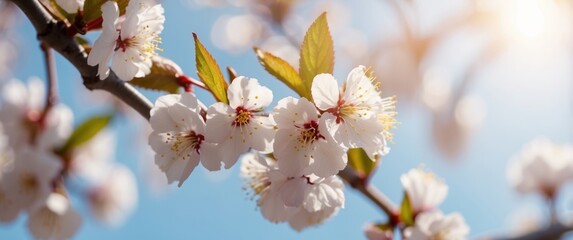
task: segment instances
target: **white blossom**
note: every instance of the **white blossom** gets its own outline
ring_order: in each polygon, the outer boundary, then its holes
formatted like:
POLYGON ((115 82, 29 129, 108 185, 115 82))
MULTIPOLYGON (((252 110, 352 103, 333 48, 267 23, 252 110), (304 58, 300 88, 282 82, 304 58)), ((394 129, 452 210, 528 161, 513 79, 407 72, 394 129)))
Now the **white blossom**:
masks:
POLYGON ((113 166, 113 159, 115 152, 116 140, 112 131, 104 129, 83 145, 73 149, 71 156, 71 161, 70 174, 85 182, 89 185, 97 184, 105 180, 109 171, 110 171, 113 166))
POLYGON ((44 109, 45 93, 45 88, 43 83, 40 79, 31 78, 26 86, 17 80, 13 80, 6 83, 2 88, 0 112, 0 120, 4 128, 5 133, 8 138, 10 147, 17 150, 22 147, 26 147, 33 143, 40 149, 50 150, 63 144, 73 130, 72 123, 73 119, 73 115, 70 109, 62 104, 57 104, 52 107, 45 118, 43 123, 39 122, 44 109), (35 138, 33 142, 32 136, 35 138))
POLYGON ((78 12, 78 10, 82 10, 84 5, 85 0, 56 0, 56 3, 63 9, 67 12, 71 14, 78 12))
POLYGON ((402 175, 400 179, 408 197, 411 205, 415 213, 431 210, 435 208, 444 201, 448 191, 448 186, 433 173, 419 168, 415 168, 402 175))
POLYGON ((205 139, 206 134, 205 123, 200 115, 200 111, 196 97, 191 93, 184 93, 180 95, 173 94, 163 96, 157 99, 154 106, 151 111, 150 123, 153 131, 149 136, 149 143, 151 147, 155 152, 155 162, 166 175, 169 183, 177 181, 180 187, 197 165, 201 162, 203 166, 212 171, 219 169, 220 165, 215 154, 214 144, 208 143, 205 139))
POLYGON ((137 186, 135 177, 129 169, 121 165, 115 165, 108 174, 105 181, 90 190, 88 196, 89 204, 91 213, 99 220, 109 225, 116 226, 122 223, 126 218, 133 211, 137 204, 137 186))
POLYGON ((297 99, 291 97, 287 97, 279 101, 277 105, 274 109, 273 117, 276 122, 278 130, 276 134, 274 145, 274 153, 277 158, 283 160, 278 162, 279 168, 283 173, 290 177, 299 177, 302 169, 307 169, 308 173, 312 173, 322 177, 327 177, 335 174, 346 166, 347 162, 347 157, 345 151, 330 135, 324 125, 324 121, 319 120, 318 112, 312 103, 305 98, 297 99))
POLYGON ((217 148, 220 155, 219 159, 223 162, 226 168, 232 167, 237 161, 239 156, 244 153, 250 148, 263 152, 271 152, 274 135, 273 122, 269 117, 261 115, 261 111, 271 103, 273 96, 271 90, 259 84, 258 80, 241 76, 234 79, 227 89, 227 94, 229 101, 229 105, 222 103, 216 103, 209 107, 207 114, 207 131, 206 140, 218 144, 217 148))
POLYGON ((241 175, 247 182, 247 187, 258 197, 257 204, 260 208, 262 214, 265 218, 274 223, 287 221, 294 214, 294 209, 286 207, 281 198, 280 192, 276 188, 270 189, 271 181, 268 173, 277 169, 276 161, 263 156, 257 152, 248 152, 247 154, 243 155, 241 165, 241 175))
POLYGON ((17 152, 15 156, 14 167, 11 171, 7 172, 3 177, 0 183, 7 197, 17 204, 22 208, 30 209, 42 203, 50 193, 52 188, 52 182, 61 170, 62 164, 60 160, 56 158, 53 154, 35 149, 24 149, 17 152))
POLYGON ((38 239, 69 239, 73 237, 82 224, 82 218, 72 207, 70 201, 64 196, 58 193, 51 193, 47 198, 43 206, 40 207, 31 211, 28 220, 28 228, 34 237, 38 239))
POLYGON ((538 192, 544 194, 548 197, 554 197, 559 187, 567 181, 573 180, 573 145, 562 145, 554 143, 547 139, 536 139, 525 146, 521 152, 516 156, 510 164, 508 170, 508 177, 511 183, 518 191, 523 193, 538 192))
POLYGON ((372 79, 366 75, 366 67, 360 66, 350 72, 346 81, 340 90, 337 81, 331 74, 320 74, 315 77, 312 83, 312 93, 313 99, 317 107, 324 112, 320 118, 324 118, 328 130, 336 141, 340 142, 347 148, 363 148, 372 160, 376 154, 382 155, 386 144, 386 140, 384 134, 384 126, 378 118, 378 114, 382 101, 376 86, 372 83, 372 79))
POLYGON ((344 207, 343 182, 336 176, 331 176, 327 178, 319 178, 315 176, 304 176, 297 178, 291 178, 287 177, 280 172, 277 167, 276 161, 256 153, 250 152, 244 155, 241 167, 241 175, 248 180, 248 186, 253 192, 259 196, 258 204, 264 217, 273 222, 288 222, 293 229, 300 231, 306 227, 316 225, 331 217, 337 213, 339 209, 344 207))
POLYGON ((163 29, 163 24, 165 20, 163 7, 150 0, 131 0, 126 8, 125 17, 121 22, 119 18, 119 9, 116 1, 109 1, 101 6, 103 20, 102 27, 102 33, 95 43, 88 57, 88 64, 92 66, 98 65, 98 74, 101 79, 105 79, 109 74, 108 62, 112 59, 112 69, 121 80, 128 81, 136 77, 143 77, 150 73, 150 69, 152 65, 151 58, 156 55, 155 51, 158 47, 161 40, 159 36, 163 29))
POLYGON ((437 239, 460 240, 466 239, 469 232, 469 228, 466 224, 463 217, 458 213, 454 213, 444 216, 442 212, 438 210, 431 211, 422 213, 416 217, 415 225, 411 232, 411 236, 407 239, 418 240, 432 240, 437 239))
POLYGON ((22 209, 22 206, 9 197, 4 189, 4 188, 0 183, 0 222, 10 222, 16 219, 19 215, 22 209))

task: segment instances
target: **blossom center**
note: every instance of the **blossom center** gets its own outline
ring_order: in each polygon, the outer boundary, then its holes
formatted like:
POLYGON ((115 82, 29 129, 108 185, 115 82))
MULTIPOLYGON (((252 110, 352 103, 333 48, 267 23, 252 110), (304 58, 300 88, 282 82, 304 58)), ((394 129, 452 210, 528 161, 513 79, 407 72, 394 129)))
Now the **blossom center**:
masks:
POLYGON ((155 50, 161 50, 158 46, 161 41, 161 39, 157 33, 148 31, 149 26, 145 26, 143 31, 139 32, 136 36, 124 39, 121 38, 121 30, 116 42, 116 46, 114 52, 120 50, 125 53, 128 48, 135 48, 140 55, 143 59, 147 59, 152 57, 156 55, 155 50))
POLYGON ((188 132, 182 132, 175 134, 167 133, 167 138, 166 143, 173 142, 171 146, 171 150, 177 153, 177 156, 184 157, 182 158, 190 157, 191 150, 195 150, 198 155, 199 153, 200 147, 205 138, 202 134, 198 134, 194 131, 190 131, 188 132))
POLYGON ((20 177, 20 183, 22 187, 22 191, 26 192, 30 192, 34 191, 38 188, 39 184, 38 180, 32 174, 28 173, 23 173, 20 177))
POLYGON ((232 125, 235 127, 238 127, 247 125, 250 121, 253 115, 253 113, 249 110, 241 106, 240 106, 236 108, 236 116, 233 121, 232 125))
POLYGON ((300 134, 298 138, 298 141, 304 144, 308 143, 312 143, 317 140, 321 139, 325 139, 323 135, 321 135, 318 128, 318 123, 313 120, 307 123, 306 123, 301 127, 299 127, 300 131, 300 134))

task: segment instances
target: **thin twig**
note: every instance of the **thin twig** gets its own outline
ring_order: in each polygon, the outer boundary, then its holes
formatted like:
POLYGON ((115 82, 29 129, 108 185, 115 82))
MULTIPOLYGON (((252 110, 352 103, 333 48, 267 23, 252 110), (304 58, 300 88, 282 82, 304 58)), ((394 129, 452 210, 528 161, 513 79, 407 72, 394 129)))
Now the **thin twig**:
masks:
POLYGON ((394 203, 374 186, 369 184, 357 174, 348 166, 337 174, 343 179, 352 187, 360 192, 365 196, 383 211, 388 217, 390 221, 398 221, 397 217, 398 209, 394 203))
POLYGON ((47 85, 48 85, 44 111, 42 112, 41 123, 45 119, 52 107, 57 103, 58 99, 58 86, 57 73, 55 59, 52 49, 43 43, 42 42, 41 47, 44 54, 44 57, 46 69, 47 85))
POLYGON ((77 43, 74 39, 66 34, 66 28, 65 24, 56 21, 43 7, 37 0, 10 0, 14 3, 21 9, 31 22, 38 33, 38 39, 61 54, 78 70, 82 77, 85 87, 91 90, 98 89, 106 91, 116 96, 141 114, 144 118, 149 119, 152 106, 151 102, 129 84, 119 79, 112 70, 109 76, 104 80, 100 80, 97 74, 97 67, 88 65, 87 62, 87 54, 81 45, 77 43))

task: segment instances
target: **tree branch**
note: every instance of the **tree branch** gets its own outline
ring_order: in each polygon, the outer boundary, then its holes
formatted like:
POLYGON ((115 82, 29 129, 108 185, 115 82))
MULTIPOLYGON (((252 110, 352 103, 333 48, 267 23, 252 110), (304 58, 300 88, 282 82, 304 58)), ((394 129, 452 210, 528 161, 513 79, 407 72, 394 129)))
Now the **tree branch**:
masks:
POLYGON ((87 64, 87 54, 81 45, 77 43, 74 39, 66 34, 66 26, 61 22, 57 22, 44 8, 37 0, 10 0, 14 3, 21 9, 31 22, 38 33, 38 39, 61 54, 78 70, 82 77, 85 87, 91 90, 97 89, 106 91, 116 96, 141 114, 144 118, 149 119, 152 106, 151 102, 129 84, 121 80, 111 71, 109 77, 101 81, 97 75, 97 67, 91 66, 87 64))
POLYGON ((394 203, 374 186, 366 183, 366 181, 355 173, 348 165, 347 167, 337 174, 343 179, 352 187, 360 192, 365 196, 383 211, 388 217, 391 222, 397 223, 398 219, 398 209, 394 203))
POLYGON ((565 225, 561 223, 557 223, 536 231, 520 236, 514 237, 510 237, 490 238, 493 240, 536 240, 557 239, 561 239, 559 238, 568 232, 573 231, 573 225, 565 225))

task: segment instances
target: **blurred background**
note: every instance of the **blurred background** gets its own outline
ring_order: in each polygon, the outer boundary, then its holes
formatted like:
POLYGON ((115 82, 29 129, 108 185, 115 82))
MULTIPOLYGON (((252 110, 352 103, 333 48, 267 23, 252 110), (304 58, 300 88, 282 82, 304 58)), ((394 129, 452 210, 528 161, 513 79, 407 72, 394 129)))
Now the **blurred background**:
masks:
MULTIPOLYGON (((527 143, 538 137, 546 137, 558 143, 573 143, 573 2, 561 0, 443 0, 427 1, 405 0, 375 0, 353 1, 331 0, 298 1, 232 0, 163 0, 166 18, 161 55, 178 63, 187 75, 196 77, 192 33, 196 33, 222 67, 232 66, 239 74, 256 78, 274 91, 274 102, 293 93, 260 67, 252 48, 256 46, 279 56, 298 67, 298 48, 306 29, 321 12, 326 11, 335 45, 336 58, 334 75, 340 81, 344 81, 349 70, 358 65, 371 66, 382 85, 382 95, 396 95, 398 100, 398 122, 390 152, 382 160, 371 182, 398 204, 404 192, 398 177, 410 169, 422 165, 433 171, 449 185, 449 194, 441 208, 445 213, 460 212, 470 227, 470 238, 506 235, 534 228, 547 222, 548 210, 541 196, 517 194, 510 186, 506 178, 507 164, 527 143)), ((273 224, 264 219, 256 208, 256 202, 243 190, 244 182, 239 176, 239 168, 212 173, 198 167, 181 188, 166 185, 166 181, 153 162, 153 154, 147 145, 148 128, 144 119, 131 110, 123 108, 126 113, 113 121, 110 129, 115 142, 114 160, 128 166, 136 174, 138 191, 137 208, 120 224, 110 226, 91 219, 87 206, 79 199, 72 200, 85 219, 76 239, 364 239, 363 228, 367 223, 383 221, 386 216, 359 193, 347 187, 345 208, 335 217, 321 225, 297 232, 284 224, 273 224)), ((35 32, 28 20, 14 7, 1 2, 0 19, 0 80, 15 78, 25 81, 34 76, 45 79, 44 63, 35 32)), ((57 55, 57 63, 61 101, 72 108, 76 125, 93 115, 109 112, 119 104, 106 92, 91 92, 83 87, 79 73, 64 59, 57 55)), ((23 215, 16 222, 0 225, 0 239, 30 239, 23 215)), ((573 184, 563 187, 557 203, 559 214, 563 220, 573 221, 573 184)), ((210 94, 198 89, 197 96, 208 105, 214 102, 210 94)), ((143 90, 144 94, 153 101, 163 93, 143 90)), ((93 41, 100 33, 89 33, 87 38, 93 41)))

